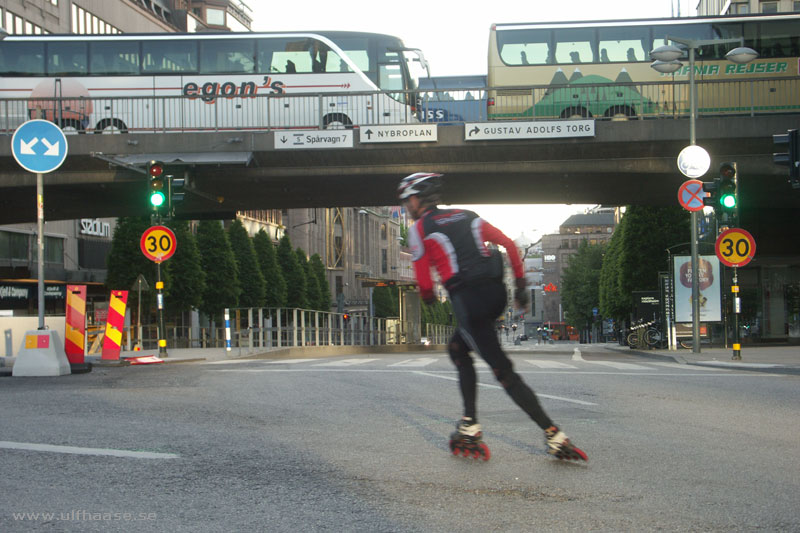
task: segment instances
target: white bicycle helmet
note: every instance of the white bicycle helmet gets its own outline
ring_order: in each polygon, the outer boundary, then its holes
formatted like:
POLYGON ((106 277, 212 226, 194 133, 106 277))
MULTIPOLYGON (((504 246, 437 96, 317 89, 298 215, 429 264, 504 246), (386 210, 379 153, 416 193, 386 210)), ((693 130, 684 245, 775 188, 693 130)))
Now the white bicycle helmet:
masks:
POLYGON ((441 189, 441 180, 442 174, 435 173, 417 172, 402 179, 398 186, 398 198, 402 201, 414 195, 418 196, 422 199, 437 196, 441 189))

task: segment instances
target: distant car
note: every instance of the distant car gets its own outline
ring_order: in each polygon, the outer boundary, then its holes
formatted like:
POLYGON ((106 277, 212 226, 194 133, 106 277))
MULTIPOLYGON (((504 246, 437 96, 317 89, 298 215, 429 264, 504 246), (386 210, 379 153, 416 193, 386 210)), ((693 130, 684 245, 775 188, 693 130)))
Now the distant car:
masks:
POLYGON ((528 340, 528 336, 526 334, 522 334, 519 336, 519 340, 523 341, 527 341, 528 340))
POLYGON ((426 345, 430 345, 431 343, 430 339, 429 339, 426 337, 422 337, 421 340, 421 344, 426 345))

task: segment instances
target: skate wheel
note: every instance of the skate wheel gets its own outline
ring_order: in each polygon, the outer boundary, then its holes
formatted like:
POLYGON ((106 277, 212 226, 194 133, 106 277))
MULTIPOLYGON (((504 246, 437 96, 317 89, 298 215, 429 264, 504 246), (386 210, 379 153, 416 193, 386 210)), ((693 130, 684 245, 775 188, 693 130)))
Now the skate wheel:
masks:
POLYGON ((488 461, 490 457, 490 453, 489 448, 485 444, 481 444, 480 446, 481 454, 483 457, 483 461, 488 461))

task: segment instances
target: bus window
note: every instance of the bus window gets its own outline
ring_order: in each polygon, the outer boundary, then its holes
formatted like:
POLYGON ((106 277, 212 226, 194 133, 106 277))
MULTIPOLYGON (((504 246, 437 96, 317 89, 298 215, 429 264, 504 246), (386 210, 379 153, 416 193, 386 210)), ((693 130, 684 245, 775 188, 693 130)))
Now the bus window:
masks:
POLYGON ((507 31, 497 32, 498 48, 502 61, 508 65, 537 65, 550 64, 555 61, 551 51, 550 40, 551 32, 547 30, 511 30, 507 31))
POLYGON ((590 63, 595 61, 591 39, 594 33, 592 30, 582 29, 560 29, 555 31, 555 59, 558 64, 567 64, 590 63))
MULTIPOLYGON (((682 48, 686 48, 682 45, 671 42, 666 39, 667 36, 675 37, 683 39, 700 40, 709 40, 713 38, 710 24, 685 24, 681 25, 659 25, 653 26, 653 40, 652 45, 648 51, 669 44, 674 44, 682 48)), ((712 52, 713 47, 705 47, 698 50, 696 59, 700 59, 704 56, 708 57, 712 52)))
POLYGON ((14 42, 3 42, 2 45, 0 59, 0 71, 4 76, 19 75, 29 76, 36 75, 44 75, 45 71, 45 63, 44 44, 40 42, 38 43, 14 42))
POLYGON ((251 39, 213 39, 200 41, 200 74, 232 74, 253 73, 255 66, 255 41, 251 39))
POLYGON ((271 40, 263 40, 259 46, 259 64, 262 71, 266 71, 267 61, 269 61, 269 72, 290 73, 308 73, 347 72, 351 70, 338 54, 331 49, 323 42, 316 39, 304 39, 297 41, 271 40))
POLYGON ((643 61, 648 58, 649 49, 644 48, 649 45, 649 30, 645 27, 626 27, 614 28, 600 27, 598 31, 598 44, 600 52, 600 62, 630 62, 643 61))
POLYGON ((139 43, 132 41, 98 41, 90 43, 89 57, 90 59, 90 73, 94 75, 122 75, 139 74, 139 43))
POLYGON ((49 42, 47 48, 47 73, 51 76, 68 76, 85 75, 88 71, 87 46, 85 42, 79 42, 71 41, 69 42, 49 42))
POLYGON ((156 40, 142 42, 142 71, 146 73, 184 73, 197 71, 197 42, 193 40, 156 40))
POLYGON ((758 25, 760 37, 758 44, 750 44, 746 41, 745 45, 750 46, 759 52, 761 57, 796 57, 800 55, 800 38, 798 38, 796 29, 795 22, 785 21, 773 21, 769 22, 762 22, 758 25))

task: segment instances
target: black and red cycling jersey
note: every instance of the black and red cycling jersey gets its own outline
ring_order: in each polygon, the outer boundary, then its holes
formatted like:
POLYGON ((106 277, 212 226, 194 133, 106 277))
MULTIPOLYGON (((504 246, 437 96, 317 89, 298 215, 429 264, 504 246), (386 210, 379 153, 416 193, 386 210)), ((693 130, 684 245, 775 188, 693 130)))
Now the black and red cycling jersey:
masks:
POLYGON ((459 209, 441 209, 437 207, 427 211, 415 223, 409 231, 409 240, 416 277, 423 300, 433 299, 433 283, 430 268, 435 267, 441 281, 447 290, 452 292, 479 280, 502 276, 502 266, 498 267, 492 259, 492 252, 486 244, 488 242, 505 247, 516 279, 524 276, 523 265, 514 242, 498 229, 471 211, 459 209))

